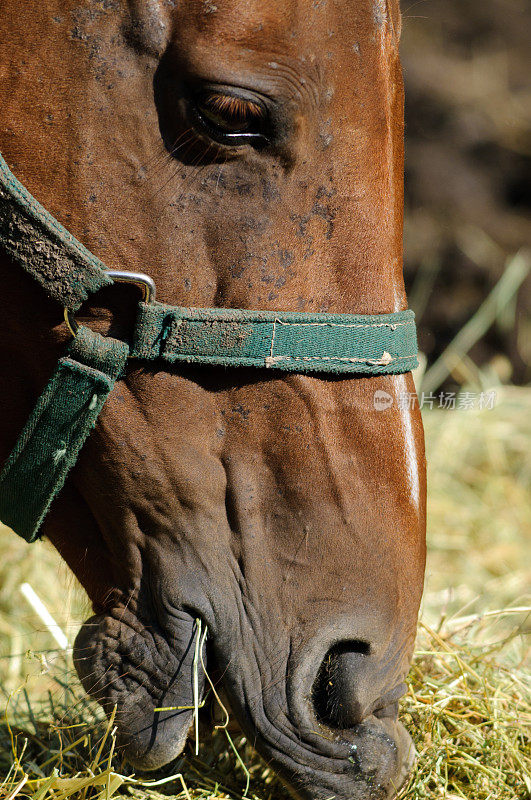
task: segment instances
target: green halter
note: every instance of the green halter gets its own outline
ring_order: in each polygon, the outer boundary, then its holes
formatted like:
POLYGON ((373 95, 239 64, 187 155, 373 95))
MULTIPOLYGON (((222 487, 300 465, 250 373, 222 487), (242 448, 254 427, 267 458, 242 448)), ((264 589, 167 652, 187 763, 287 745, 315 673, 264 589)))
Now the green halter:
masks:
POLYGON ((174 307, 154 301, 154 284, 148 276, 110 271, 41 206, 13 175, 0 154, 0 247, 39 282, 48 295, 64 306, 66 322, 74 337, 46 386, 0 474, 0 520, 29 542, 34 540, 51 503, 61 488, 117 379, 122 375, 128 358, 227 367, 258 367, 274 371, 351 375, 371 375, 405 373, 417 367, 417 343, 413 311, 374 315, 342 315, 174 307), (77 326, 72 315, 91 294, 116 281, 132 282, 144 288, 144 302, 140 303, 132 343, 126 343, 77 326))

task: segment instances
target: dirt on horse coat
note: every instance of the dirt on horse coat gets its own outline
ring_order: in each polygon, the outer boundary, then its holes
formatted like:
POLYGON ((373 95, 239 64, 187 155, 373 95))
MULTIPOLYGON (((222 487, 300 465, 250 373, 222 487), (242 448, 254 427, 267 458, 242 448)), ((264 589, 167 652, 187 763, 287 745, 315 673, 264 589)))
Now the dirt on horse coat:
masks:
MULTIPOLYGON (((208 627, 207 668, 220 679, 239 723, 300 798, 387 798, 403 779, 412 754, 409 738, 396 718, 413 644, 423 579, 425 495, 423 438, 419 413, 398 400, 414 390, 411 375, 337 378, 189 367, 163 370, 131 362, 46 522, 45 532, 88 591, 95 613, 77 636, 75 662, 86 689, 109 710, 116 704, 120 742, 128 759, 139 768, 156 768, 174 758, 184 746, 193 712, 154 712, 155 707, 191 704, 194 620, 200 617, 208 627), (387 409, 374 408, 375 391, 390 395, 387 409)), ((161 301, 186 306, 362 313, 389 313, 406 307, 402 274, 403 95, 398 54, 399 11, 395 0, 90 0, 5 0, 0 25, 2 43, 0 151, 29 191, 110 267, 151 273, 161 301)), ((0 337, 7 355, 1 361, 0 457, 5 459, 67 340, 60 308, 3 256, 0 337)), ((135 308, 136 290, 119 285, 103 291, 78 317, 93 329, 127 338, 135 308)))

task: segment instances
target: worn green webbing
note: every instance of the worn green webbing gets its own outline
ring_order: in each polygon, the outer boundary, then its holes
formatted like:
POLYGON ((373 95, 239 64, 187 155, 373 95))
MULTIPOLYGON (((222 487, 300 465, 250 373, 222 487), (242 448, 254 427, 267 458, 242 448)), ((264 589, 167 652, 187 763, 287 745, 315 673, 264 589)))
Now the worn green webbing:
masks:
POLYGON ((282 371, 375 374, 398 373, 409 371, 417 366, 417 344, 414 314, 411 310, 385 315, 344 315, 249 311, 236 309, 190 309, 155 303, 140 305, 131 355, 143 359, 163 359, 171 363, 179 362, 237 367, 246 366, 263 367, 282 371))
POLYGON ((30 543, 36 538, 42 521, 52 501, 61 488, 70 469, 75 463, 79 453, 128 357, 129 348, 123 342, 97 334, 86 328, 80 328, 64 357, 60 359, 52 376, 39 399, 0 475, 0 519, 30 543))
POLYGON ((38 281, 48 294, 66 308, 76 310, 91 294, 104 286, 112 284, 112 280, 106 273, 104 264, 89 251, 42 206, 15 177, 0 154, 0 248, 6 251, 18 264, 38 281))

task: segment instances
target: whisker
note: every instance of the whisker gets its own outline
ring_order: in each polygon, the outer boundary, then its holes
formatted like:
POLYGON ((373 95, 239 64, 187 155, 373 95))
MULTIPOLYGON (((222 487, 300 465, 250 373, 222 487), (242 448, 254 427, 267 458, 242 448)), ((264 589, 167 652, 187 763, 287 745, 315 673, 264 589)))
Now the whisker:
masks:
POLYGON ((223 168, 226 164, 228 159, 228 156, 226 156, 223 162, 220 166, 219 172, 217 177, 215 190, 218 191, 219 185, 220 180, 223 168))
MULTIPOLYGON (((166 187, 170 183, 176 178, 179 174, 180 167, 177 167, 175 171, 164 183, 157 191, 157 194, 160 194, 166 187)), ((179 149, 187 144, 190 145, 191 144, 193 145, 193 137, 182 144, 178 149, 179 149)), ((187 153, 191 150, 190 146, 188 146, 186 150, 182 153, 182 157, 186 157, 187 153)))
MULTIPOLYGON (((181 188, 181 194, 178 199, 181 200, 183 199, 185 189, 190 186, 190 183, 194 180, 203 172, 207 165, 206 163, 198 169, 192 172, 185 180, 181 188)), ((210 143, 207 148, 203 151, 191 165, 193 167, 200 164, 203 158, 204 160, 213 146, 210 143)))
POLYGON ((166 168, 172 161, 181 148, 194 138, 190 133, 193 129, 190 127, 181 133, 172 144, 170 150, 162 145, 162 153, 157 157, 151 160, 153 165, 150 167, 150 161, 146 162, 144 169, 146 172, 146 180, 152 180, 166 168))
POLYGON ((192 131, 192 127, 190 127, 181 132, 173 142, 169 148, 162 142, 159 143, 159 153, 154 155, 146 161, 143 167, 146 171, 154 165, 155 166, 161 162, 166 160, 168 156, 171 156, 175 151, 180 141, 192 131))

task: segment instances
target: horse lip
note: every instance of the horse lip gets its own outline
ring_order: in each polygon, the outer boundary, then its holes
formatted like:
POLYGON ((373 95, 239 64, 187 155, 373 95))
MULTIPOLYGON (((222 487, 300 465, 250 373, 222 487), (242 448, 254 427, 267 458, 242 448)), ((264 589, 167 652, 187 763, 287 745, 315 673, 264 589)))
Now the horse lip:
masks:
POLYGON ((324 741, 333 746, 325 756, 324 747, 319 754, 298 740, 295 751, 283 752, 279 755, 262 751, 262 755, 276 759, 278 772, 287 782, 296 798, 302 800, 390 800, 405 783, 415 760, 416 752, 409 734, 399 723, 391 731, 374 717, 357 726, 357 731, 350 731, 347 738, 343 735, 338 735, 333 743, 324 741))
MULTIPOLYGON (((148 724, 132 733, 118 730, 117 744, 126 760, 136 769, 143 771, 154 771, 166 766, 181 754, 185 746, 190 728, 193 723, 193 714, 189 713, 177 732, 173 724, 170 728, 170 737, 160 726, 148 724)), ((175 722, 174 717, 168 717, 161 722, 175 722)))
MULTIPOLYGON (((134 767, 144 770, 158 769, 176 758, 184 748, 193 719, 192 679, 194 646, 197 636, 194 617, 185 612, 181 612, 170 643, 169 631, 165 637, 155 625, 150 628, 125 609, 94 616, 85 622, 78 633, 74 646, 74 662, 84 689, 102 706, 108 717, 116 707, 117 742, 125 757, 134 767), (158 707, 169 709, 165 711, 155 711, 158 707), (176 709, 183 704, 187 709, 176 709)), ((204 677, 200 676, 199 691, 203 693, 204 677)))

